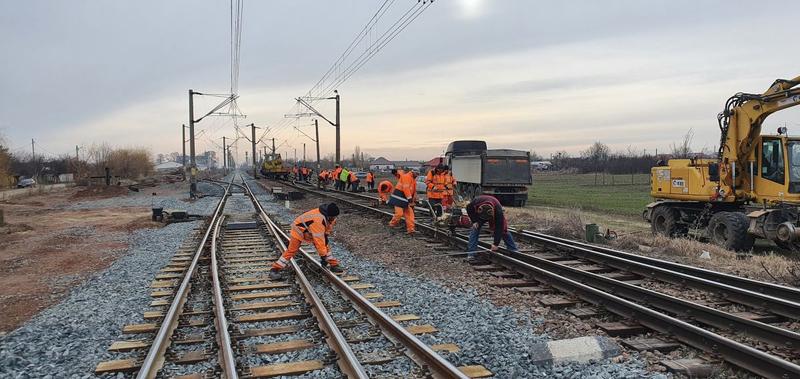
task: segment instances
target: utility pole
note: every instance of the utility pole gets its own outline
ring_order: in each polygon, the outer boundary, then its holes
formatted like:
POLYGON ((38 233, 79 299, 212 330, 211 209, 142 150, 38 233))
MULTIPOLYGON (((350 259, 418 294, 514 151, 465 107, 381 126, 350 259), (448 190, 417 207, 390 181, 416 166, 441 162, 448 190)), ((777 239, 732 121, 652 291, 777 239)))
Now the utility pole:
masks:
POLYGON ((245 165, 247 165, 249 160, 248 154, 250 153, 246 151, 245 152, 245 165))
POLYGON ((77 145, 75 146, 76 158, 75 157, 77 163, 79 160, 79 146, 77 145))
POLYGON ((227 152, 226 137, 224 136, 222 137, 223 141, 223 163, 224 171, 227 175, 227 152))
POLYGON ((275 142, 275 138, 272 138, 272 154, 274 155, 276 152, 275 142))
POLYGON ((251 126, 251 131, 252 155, 253 165, 252 163, 253 171, 253 175, 254 179, 258 179, 257 165, 256 156, 256 139, 255 134, 256 136, 255 130, 256 128, 253 122, 249 125, 251 126))
POLYGON ((185 174, 186 166, 186 138, 185 133, 187 126, 184 124, 182 124, 182 163, 184 171, 184 175, 185 174))
POLYGON ((294 159, 295 165, 296 165, 298 161, 297 160, 297 148, 294 148, 294 159))
POLYGON ((315 124, 315 138, 316 148, 317 166, 317 170, 318 174, 321 170, 320 153, 319 133, 318 126, 318 120, 316 119, 314 120, 315 124))
POLYGON ((335 125, 336 133, 336 163, 339 164, 341 163, 340 158, 341 149, 340 140, 340 129, 341 125, 340 118, 340 95, 338 94, 338 90, 334 90, 335 95, 336 107, 335 125))
POLYGON ((195 199, 197 188, 196 168, 195 155, 195 142, 194 125, 195 123, 194 116, 193 99, 194 91, 191 89, 189 89, 189 121, 190 143, 190 197, 195 199))
POLYGON ((307 165, 306 164, 306 143, 303 143, 303 166, 307 165))

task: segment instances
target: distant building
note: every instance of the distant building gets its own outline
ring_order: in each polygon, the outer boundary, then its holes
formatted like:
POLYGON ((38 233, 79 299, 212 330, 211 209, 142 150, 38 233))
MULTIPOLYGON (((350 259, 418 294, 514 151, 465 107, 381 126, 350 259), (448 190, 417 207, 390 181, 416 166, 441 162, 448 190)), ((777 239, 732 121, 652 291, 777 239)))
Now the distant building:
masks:
POLYGON ((427 162, 421 167, 426 171, 433 169, 440 164, 444 165, 445 163, 444 157, 435 157, 427 162))
POLYGON ((369 169, 373 171, 387 171, 395 168, 395 164, 383 157, 379 157, 369 163, 369 169))

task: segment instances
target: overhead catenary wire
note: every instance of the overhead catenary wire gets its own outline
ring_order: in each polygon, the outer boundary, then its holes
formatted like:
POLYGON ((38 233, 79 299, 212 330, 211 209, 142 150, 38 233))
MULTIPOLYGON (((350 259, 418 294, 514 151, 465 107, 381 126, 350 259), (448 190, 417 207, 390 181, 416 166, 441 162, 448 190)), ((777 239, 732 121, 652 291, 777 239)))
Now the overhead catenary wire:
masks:
MULTIPOLYGON (((307 91, 305 96, 310 104, 329 96, 333 90, 344 83, 419 17, 433 2, 426 0, 422 1, 418 0, 388 27, 377 39, 373 39, 380 20, 384 18, 397 0, 384 0, 376 11, 346 48, 326 71, 320 79, 307 91), (348 60, 356 49, 366 38, 368 42, 363 52, 354 59, 348 60)), ((274 124, 269 132, 279 135, 285 131, 291 122, 286 117, 274 124)), ((296 102, 286 114, 293 113, 297 114, 302 113, 302 109, 296 102), (291 111, 297 109, 296 113, 291 111)), ((262 139, 268 134, 266 130, 258 140, 262 139)))

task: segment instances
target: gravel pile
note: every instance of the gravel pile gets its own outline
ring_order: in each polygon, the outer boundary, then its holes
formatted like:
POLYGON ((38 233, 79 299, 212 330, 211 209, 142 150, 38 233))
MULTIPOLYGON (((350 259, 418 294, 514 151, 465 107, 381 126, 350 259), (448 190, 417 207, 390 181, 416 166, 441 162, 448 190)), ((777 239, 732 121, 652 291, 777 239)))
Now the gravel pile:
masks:
MULTIPOLYGON (((647 371, 645 361, 634 356, 620 363, 610 360, 588 364, 567 364, 554 367, 536 367, 528 353, 529 346, 550 339, 547 335, 535 332, 545 323, 545 319, 514 311, 512 307, 497 306, 481 298, 479 293, 467 286, 457 289, 444 286, 423 276, 413 276, 367 260, 352 253, 339 243, 333 241, 332 248, 333 254, 341 260, 349 274, 360 276, 362 283, 371 283, 376 287, 370 291, 381 292, 384 296, 382 300, 399 300, 404 306, 392 309, 390 313, 414 313, 422 318, 417 324, 431 324, 438 329, 438 333, 420 336, 421 341, 429 344, 440 343, 455 343, 461 348, 460 352, 444 356, 458 366, 472 364, 483 364, 499 378, 539 378, 543 377, 564 378, 665 378, 664 374, 655 374, 647 371)), ((263 202, 266 211, 276 215, 278 220, 288 223, 301 212, 324 200, 313 198, 292 205, 298 209, 287 209, 284 203, 263 202)), ((384 240, 384 244, 391 242, 384 240)))

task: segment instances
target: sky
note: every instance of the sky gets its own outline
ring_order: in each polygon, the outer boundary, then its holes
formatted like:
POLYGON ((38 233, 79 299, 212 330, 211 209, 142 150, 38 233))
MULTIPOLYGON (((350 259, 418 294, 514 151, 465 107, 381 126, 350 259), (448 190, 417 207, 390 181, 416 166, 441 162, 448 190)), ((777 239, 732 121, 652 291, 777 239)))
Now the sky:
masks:
MULTIPOLYGON (((441 154, 450 140, 482 139, 492 148, 530 149, 546 157, 558 150, 576 154, 597 140, 617 151, 666 151, 692 128, 695 150, 715 148, 720 136, 715 117, 734 92, 762 93, 775 79, 800 76, 795 25, 784 16, 800 12, 798 1, 763 1, 756 8, 751 1, 633 1, 437 0, 348 80, 335 87, 341 96, 342 154, 349 157, 356 145, 368 154, 396 160, 426 160, 441 154)), ((0 49, 0 133, 15 153, 29 152, 31 139, 36 139, 37 153, 55 157, 102 142, 121 147, 147 147, 153 154, 181 151, 181 124, 188 121, 188 90, 219 94, 230 92, 230 2, 205 0, 137 1, 0 1, 0 49)), ((279 152, 300 157, 305 142, 309 159, 313 159, 313 142, 295 129, 314 136, 311 118, 286 119, 285 114, 298 112, 294 98, 307 94, 384 3, 380 0, 320 0, 264 1, 244 0, 237 104, 246 116, 235 121, 240 125, 254 123, 263 142, 276 137, 279 152)), ((213 115, 197 124, 197 151, 221 151, 222 137, 235 138, 234 119, 213 115)), ((417 0, 390 0, 388 10, 351 57, 357 57, 417 0)), ((791 109, 769 116, 764 132, 787 125, 791 134, 800 135, 800 109, 791 109)), ((320 143, 323 156, 334 151, 334 128, 320 119, 320 143)), ((210 110, 221 98, 201 96, 195 100, 196 117, 210 110)), ((313 105, 328 118, 334 118, 333 101, 318 101, 313 105)), ((248 146, 241 138, 236 149, 240 162, 248 146)))

